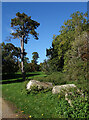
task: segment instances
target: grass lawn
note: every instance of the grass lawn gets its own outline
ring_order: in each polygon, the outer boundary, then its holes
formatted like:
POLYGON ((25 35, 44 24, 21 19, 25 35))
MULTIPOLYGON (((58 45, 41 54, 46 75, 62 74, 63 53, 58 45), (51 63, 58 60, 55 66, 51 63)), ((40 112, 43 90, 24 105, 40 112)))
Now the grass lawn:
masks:
POLYGON ((54 117, 60 117, 55 113, 56 109, 56 105, 57 107, 59 103, 59 101, 56 95, 53 96, 51 93, 51 92, 44 93, 34 94, 27 94, 24 88, 25 82, 21 82, 23 83, 6 84, 4 84, 2 88, 3 90, 3 96, 5 96, 6 100, 9 100, 15 104, 16 104, 17 107, 21 109, 22 112, 23 110, 26 115, 27 113, 29 117, 31 115, 33 117, 38 118, 42 118, 43 116, 47 118, 54 117))
MULTIPOLYGON (((89 113, 88 109, 89 105, 87 101, 87 96, 85 100, 85 98, 80 98, 80 96, 74 99, 73 103, 74 106, 72 108, 66 100, 65 99, 63 95, 61 98, 59 94, 53 95, 51 91, 45 92, 32 93, 32 92, 28 94, 27 93, 26 89, 26 85, 28 81, 21 81, 23 82, 4 84, 2 86, 3 96, 6 100, 10 101, 16 105, 19 110, 24 111, 23 113, 28 115, 29 116, 33 118, 69 118, 67 117, 74 118, 85 118, 85 117, 89 118, 89 113)), ((33 77, 38 76, 43 77, 41 76, 45 76, 45 74, 41 73, 30 73, 30 77, 28 76, 29 78, 33 77), (35 76, 33 75, 35 74, 35 76), (31 76, 32 75, 34 76, 31 76)))
MULTIPOLYGON (((5 75, 2 77, 2 84, 11 83, 17 82, 21 82, 22 81, 22 77, 21 72, 16 72, 18 73, 5 75)), ((28 80, 38 76, 38 77, 47 76, 42 72, 30 72, 26 73, 26 79, 28 80)))

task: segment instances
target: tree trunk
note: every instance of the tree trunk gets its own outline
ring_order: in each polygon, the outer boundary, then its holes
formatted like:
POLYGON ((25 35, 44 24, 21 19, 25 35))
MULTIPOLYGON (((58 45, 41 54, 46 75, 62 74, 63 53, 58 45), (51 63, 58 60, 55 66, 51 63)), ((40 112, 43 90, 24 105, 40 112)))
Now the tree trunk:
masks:
POLYGON ((25 76, 24 65, 24 36, 22 36, 21 43, 21 69, 23 80, 25 80, 25 76))
POLYGON ((17 62, 20 70, 23 71, 21 69, 21 65, 19 60, 17 56, 17 62))

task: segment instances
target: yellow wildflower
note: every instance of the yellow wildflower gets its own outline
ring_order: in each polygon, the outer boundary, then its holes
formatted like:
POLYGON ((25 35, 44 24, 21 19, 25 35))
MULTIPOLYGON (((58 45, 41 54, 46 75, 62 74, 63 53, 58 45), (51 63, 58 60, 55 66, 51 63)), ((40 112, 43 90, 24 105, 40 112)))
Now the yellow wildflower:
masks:
POLYGON ((17 114, 16 116, 18 116, 17 114))
POLYGON ((25 111, 20 111, 23 112, 25 111))
POLYGON ((31 115, 28 117, 31 118, 31 115))
POLYGON ((42 115, 43 117, 43 114, 42 115))

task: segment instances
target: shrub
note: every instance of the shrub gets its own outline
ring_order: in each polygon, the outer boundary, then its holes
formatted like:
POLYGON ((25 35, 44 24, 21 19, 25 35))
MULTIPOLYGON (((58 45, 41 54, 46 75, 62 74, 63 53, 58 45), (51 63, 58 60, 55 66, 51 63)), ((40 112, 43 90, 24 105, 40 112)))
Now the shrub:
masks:
POLYGON ((56 85, 60 84, 59 85, 68 83, 67 82, 64 78, 64 74, 60 72, 55 72, 51 74, 43 77, 38 77, 32 78, 41 82, 52 82, 54 84, 52 85, 56 85))

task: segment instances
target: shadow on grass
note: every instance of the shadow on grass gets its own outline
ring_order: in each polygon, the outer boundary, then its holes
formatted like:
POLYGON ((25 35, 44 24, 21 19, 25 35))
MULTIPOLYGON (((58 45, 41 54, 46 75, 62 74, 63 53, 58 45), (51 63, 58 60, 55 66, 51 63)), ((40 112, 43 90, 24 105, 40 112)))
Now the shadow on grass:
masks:
MULTIPOLYGON (((21 78, 22 76, 22 74, 5 74, 7 75, 2 75, 2 80, 12 79, 21 78)), ((41 75, 37 73, 38 74, 35 73, 33 74, 26 74, 26 77, 31 77, 37 75, 41 75)))
POLYGON ((6 81, 2 81, 2 84, 9 84, 14 83, 23 82, 25 80, 21 79, 15 79, 17 80, 8 81, 10 80, 6 81))
MULTIPOLYGON (((4 84, 16 83, 26 81, 22 79, 22 75, 20 74, 9 74, 7 75, 2 75, 2 81, 0 81, 0 85, 1 83, 4 84)), ((26 76, 26 80, 30 80, 29 77, 34 77, 32 76, 41 75, 37 73, 38 74, 34 73, 33 74, 29 73, 29 75, 27 72, 26 76)))

